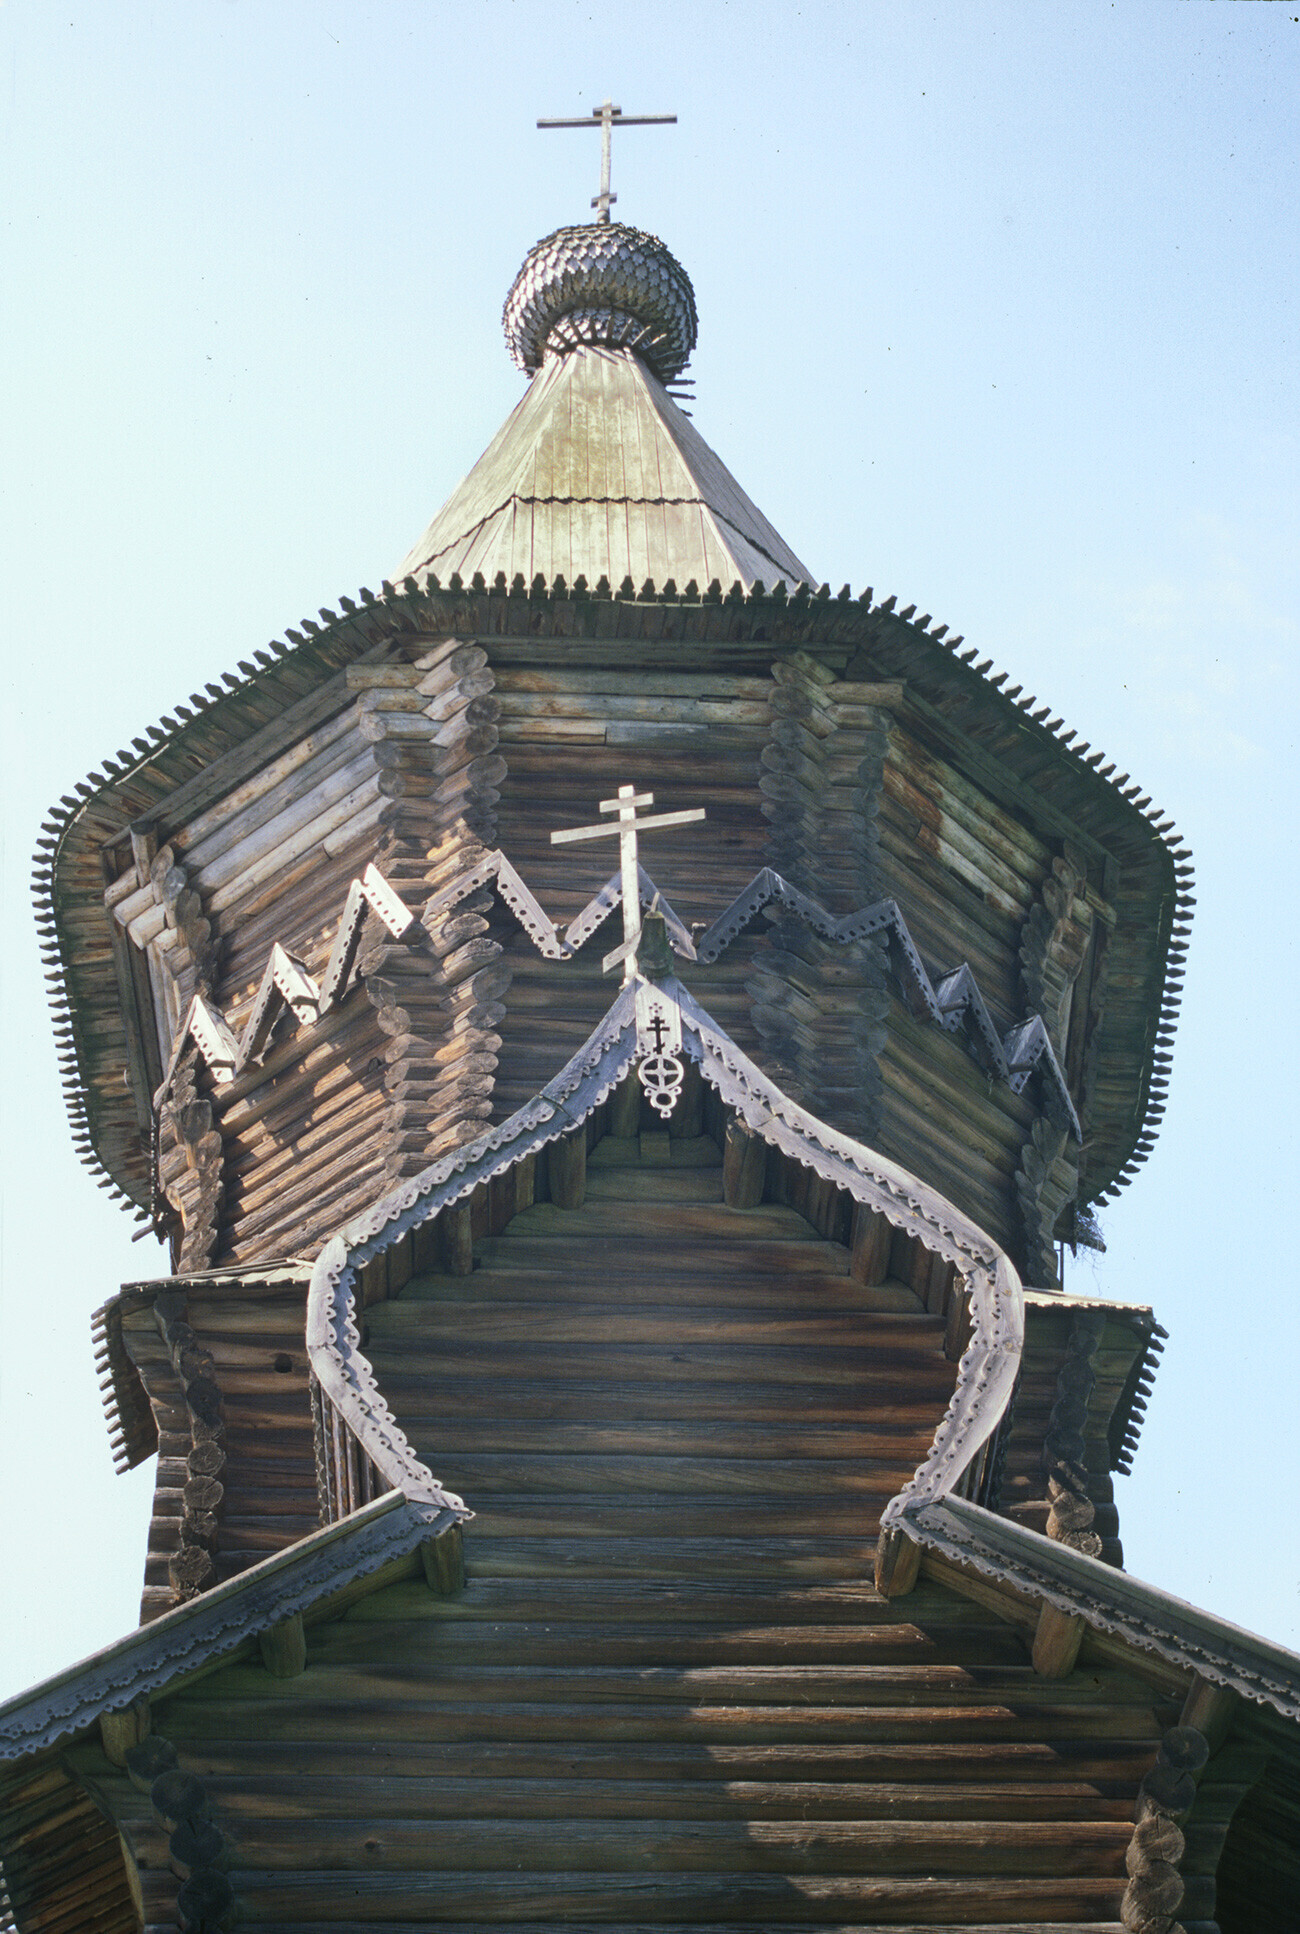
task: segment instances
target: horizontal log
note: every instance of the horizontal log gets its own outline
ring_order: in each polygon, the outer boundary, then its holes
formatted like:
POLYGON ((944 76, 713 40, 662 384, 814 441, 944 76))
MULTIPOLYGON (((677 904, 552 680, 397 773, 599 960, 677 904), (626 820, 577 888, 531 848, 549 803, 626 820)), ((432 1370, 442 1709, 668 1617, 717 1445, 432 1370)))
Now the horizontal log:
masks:
POLYGON ((1017 1872, 1028 1881, 1046 1875, 1121 1876, 1131 1825, 1121 1821, 1019 1822, 1013 1832, 997 1821, 695 1821, 599 1821, 569 1818, 559 1833, 553 1820, 459 1821, 442 1834, 381 1815, 352 1822, 297 1820, 292 1836, 252 1817, 241 1821, 240 1865, 263 1870, 316 1868, 320 1873, 374 1869, 374 1849, 365 1843, 379 1839, 388 1872, 407 1870, 494 1873, 528 1870, 541 1874, 652 1873, 666 1882, 673 1873, 790 1874, 908 1875, 920 1868, 934 1875, 963 1875, 968 1889, 1006 1866, 1012 1841, 1017 1872))

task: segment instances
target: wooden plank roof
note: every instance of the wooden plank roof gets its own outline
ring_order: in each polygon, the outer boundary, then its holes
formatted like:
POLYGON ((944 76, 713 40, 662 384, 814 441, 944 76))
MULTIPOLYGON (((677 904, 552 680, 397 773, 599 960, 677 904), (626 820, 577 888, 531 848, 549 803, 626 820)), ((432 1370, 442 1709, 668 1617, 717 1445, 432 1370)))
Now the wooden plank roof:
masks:
POLYGON ((454 492, 399 568, 399 574, 484 575, 577 579, 665 583, 808 582, 811 576, 656 379, 631 351, 586 347, 549 359, 484 455, 454 492))

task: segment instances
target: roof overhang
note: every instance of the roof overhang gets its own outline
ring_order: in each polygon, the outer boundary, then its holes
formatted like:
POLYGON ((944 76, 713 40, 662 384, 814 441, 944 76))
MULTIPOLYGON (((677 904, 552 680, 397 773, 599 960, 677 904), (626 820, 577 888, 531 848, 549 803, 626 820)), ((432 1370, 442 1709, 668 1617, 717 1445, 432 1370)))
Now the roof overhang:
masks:
POLYGON ((164 1614, 120 1640, 0 1706, 0 1761, 25 1757, 87 1730, 105 1712, 124 1708, 136 1698, 178 1684, 214 1666, 263 1631, 295 1615, 326 1617, 345 1603, 348 1590, 367 1581, 385 1582, 393 1570, 457 1521, 454 1513, 395 1491, 164 1614))
POLYGON ((1044 1601, 1135 1648, 1296 1720, 1300 1720, 1300 1655, 1220 1618, 1029 1527, 1001 1517, 964 1498, 951 1495, 906 1503, 886 1513, 889 1526, 940 1558, 1003 1583, 1040 1603, 1044 1601))
POLYGON ((842 670, 851 664, 904 686, 902 703, 1006 804, 1049 835, 1088 843, 1112 867, 1119 920, 1111 945, 1112 997, 1100 1029, 1096 1086, 1085 1196, 1092 1202, 1118 1192, 1149 1153, 1163 1108, 1192 899, 1189 857, 1167 819, 1116 769, 1000 674, 915 612, 807 587, 673 593, 536 582, 462 585, 454 576, 447 587, 408 579, 309 621, 165 718, 57 802, 41 833, 34 883, 75 1145, 106 1186, 147 1214, 150 1197, 150 1127, 122 1074, 130 1056, 109 922, 103 918, 104 849, 146 828, 164 842, 170 829, 346 700, 341 673, 349 663, 385 655, 430 632, 475 637, 523 662, 599 663, 624 652, 646 666, 690 664, 703 652, 721 661, 770 661, 803 650, 842 670))

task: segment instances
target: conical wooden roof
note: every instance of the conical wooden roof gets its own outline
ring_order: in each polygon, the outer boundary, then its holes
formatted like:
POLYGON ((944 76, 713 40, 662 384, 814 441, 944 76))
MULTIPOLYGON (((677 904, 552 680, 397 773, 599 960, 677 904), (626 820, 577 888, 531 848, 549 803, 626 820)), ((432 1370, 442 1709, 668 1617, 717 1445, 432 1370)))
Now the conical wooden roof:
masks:
POLYGON ((647 579, 697 587, 812 582, 812 575, 762 514, 642 361, 629 349, 584 344, 561 354, 551 353, 505 425, 399 567, 395 577, 434 575, 444 583, 456 572, 468 583, 477 571, 490 586, 496 576, 575 580, 582 574, 594 590, 603 576, 616 589, 629 577, 639 590, 647 579))

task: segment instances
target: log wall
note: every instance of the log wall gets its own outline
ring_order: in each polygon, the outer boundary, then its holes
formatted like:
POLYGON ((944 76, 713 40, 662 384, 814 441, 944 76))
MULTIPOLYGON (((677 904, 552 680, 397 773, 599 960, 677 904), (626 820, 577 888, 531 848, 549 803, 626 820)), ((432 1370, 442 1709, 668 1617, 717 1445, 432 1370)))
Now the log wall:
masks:
MULTIPOLYGON (((457 638, 409 637, 394 654, 350 666, 322 695, 299 737, 169 832, 165 848, 138 838, 134 888, 112 887, 114 925, 128 947, 179 978, 158 1008, 162 1053, 186 987, 204 988, 237 1033, 251 1009, 274 943, 319 978, 350 883, 373 858, 414 914, 499 845, 554 921, 564 927, 616 871, 616 842, 552 849, 551 831, 593 822, 599 800, 630 782, 662 811, 703 805, 706 823, 647 835, 641 860, 685 923, 708 924, 766 863, 837 918, 886 897, 896 900, 933 979, 967 961, 1000 1034, 1039 1009, 1087 1113, 1091 1043, 1106 989, 1105 939, 1115 918, 1089 857, 1035 831, 943 751, 903 685, 846 680, 814 652, 753 653, 699 669, 604 662, 457 638)), ((414 947, 369 922, 359 960, 365 988, 297 1040, 292 1015, 281 1015, 264 1055, 265 1081, 250 1066, 225 1094, 204 1080, 163 1125, 162 1183, 181 1218, 178 1246, 188 1268, 314 1248, 347 1214, 531 1097, 587 1036, 618 984, 599 964, 622 935, 616 912, 570 961, 543 959, 513 916, 486 887, 460 904, 414 947), (211 1131, 196 1110, 214 1109, 225 1152, 219 1176, 196 1150, 211 1131)), ((966 1038, 907 1008, 881 936, 841 946, 774 907, 708 966, 689 966, 687 980, 720 1024, 800 1102, 934 1183, 1008 1248, 1034 1282, 1054 1281, 1054 1226, 1077 1186, 1077 1147, 1033 1079, 1023 1095, 985 1075, 966 1038)))
MULTIPOLYGON (((707 821, 646 835, 640 860, 684 923, 707 924, 764 863, 758 760, 771 724, 772 683, 767 673, 635 671, 614 667, 573 669, 512 668, 506 662, 497 669, 502 751, 508 766, 501 793, 499 842, 551 916, 566 926, 619 868, 617 839, 558 849, 549 844, 552 830, 597 822, 599 802, 627 783, 654 794, 654 812, 705 806, 707 821)), ((617 991, 621 973, 601 974, 600 961, 622 938, 622 915, 616 909, 573 962, 546 962, 508 918, 495 924, 512 971, 493 1106, 502 1119, 538 1090, 586 1037, 617 991)), ((711 968, 683 968, 700 1000, 747 1052, 759 1048, 745 985, 755 939, 747 937, 711 968)))

